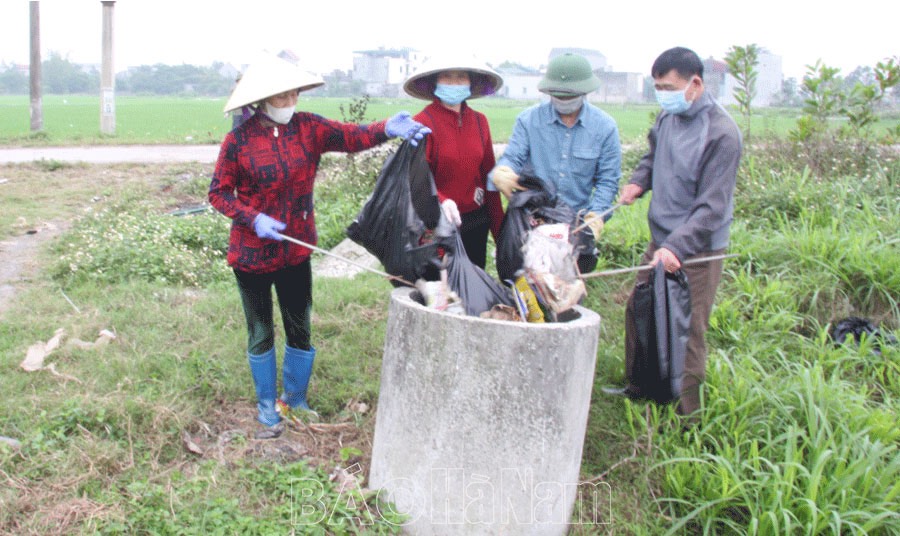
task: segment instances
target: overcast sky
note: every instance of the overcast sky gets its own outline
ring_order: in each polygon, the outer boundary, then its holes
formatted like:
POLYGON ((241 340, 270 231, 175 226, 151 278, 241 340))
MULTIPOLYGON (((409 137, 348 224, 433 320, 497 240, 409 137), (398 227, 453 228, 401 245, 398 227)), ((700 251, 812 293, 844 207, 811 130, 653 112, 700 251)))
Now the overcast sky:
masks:
MULTIPOLYGON (((544 64, 553 47, 582 47, 601 51, 612 69, 647 74, 654 58, 669 46, 689 46, 702 57, 723 58, 732 45, 756 44, 782 57, 784 76, 802 78, 807 66, 819 60, 847 75, 860 64, 870 66, 900 53, 900 1, 857 0, 836 5, 800 0, 760 0, 744 2, 695 0, 691 1, 557 2, 528 3, 493 0, 463 0, 410 2, 359 0, 265 0, 228 2, 188 0, 118 0, 115 4, 114 65, 117 72, 131 66, 160 63, 207 65, 216 60, 239 65, 261 50, 292 49, 310 71, 350 70, 354 51, 382 47, 412 47, 429 54, 450 49, 475 54, 494 65, 507 59, 535 67, 544 64)), ((100 63, 102 8, 101 0, 40 0, 41 48, 44 59, 54 50, 75 63, 100 63)), ((0 63, 29 63, 29 0, 0 0, 0 63)))

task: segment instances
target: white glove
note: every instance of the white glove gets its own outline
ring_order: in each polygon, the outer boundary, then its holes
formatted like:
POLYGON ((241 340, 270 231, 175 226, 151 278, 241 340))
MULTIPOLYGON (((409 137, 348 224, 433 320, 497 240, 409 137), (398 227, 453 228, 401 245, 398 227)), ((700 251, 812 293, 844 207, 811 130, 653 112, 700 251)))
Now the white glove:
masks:
POLYGON ((508 166, 496 166, 491 173, 491 179, 496 189, 502 193, 505 197, 510 198, 512 194, 513 190, 525 190, 519 185, 518 180, 519 176, 508 166))
POLYGON ((461 226, 461 216, 456 203, 452 199, 448 199, 441 203, 441 207, 444 214, 448 221, 457 227, 461 226))

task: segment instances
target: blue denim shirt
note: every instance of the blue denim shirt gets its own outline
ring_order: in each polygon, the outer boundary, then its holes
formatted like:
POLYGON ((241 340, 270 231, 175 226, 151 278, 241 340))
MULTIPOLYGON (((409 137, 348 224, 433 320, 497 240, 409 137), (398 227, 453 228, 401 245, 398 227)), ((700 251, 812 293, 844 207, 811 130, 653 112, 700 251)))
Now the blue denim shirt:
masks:
MULTIPOLYGON (((564 124, 550 102, 532 106, 519 114, 507 147, 496 165, 507 165, 519 175, 532 175, 554 184, 562 201, 576 210, 587 210, 599 213, 611 207, 616 197, 621 176, 621 149, 617 125, 610 115, 585 101, 575 124, 570 128, 564 124)), ((493 183, 489 181, 489 189, 495 189, 493 183)))

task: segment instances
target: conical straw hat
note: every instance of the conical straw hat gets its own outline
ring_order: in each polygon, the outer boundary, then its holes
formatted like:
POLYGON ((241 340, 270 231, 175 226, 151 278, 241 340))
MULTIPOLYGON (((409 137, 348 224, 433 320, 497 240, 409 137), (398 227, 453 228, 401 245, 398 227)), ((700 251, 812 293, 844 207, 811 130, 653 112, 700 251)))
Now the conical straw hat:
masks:
POLYGON ((249 65, 241 77, 226 104, 224 109, 225 113, 292 89, 298 89, 302 92, 324 85, 324 80, 320 77, 304 70, 296 65, 277 56, 266 53, 249 65))
POLYGON ((405 82, 403 88, 406 93, 414 97, 429 101, 434 99, 435 82, 437 74, 443 71, 456 70, 468 71, 470 77, 471 91, 470 99, 494 94, 503 86, 503 81, 500 75, 484 63, 479 61, 473 57, 463 55, 461 56, 436 56, 425 61, 419 70, 408 78, 405 82))

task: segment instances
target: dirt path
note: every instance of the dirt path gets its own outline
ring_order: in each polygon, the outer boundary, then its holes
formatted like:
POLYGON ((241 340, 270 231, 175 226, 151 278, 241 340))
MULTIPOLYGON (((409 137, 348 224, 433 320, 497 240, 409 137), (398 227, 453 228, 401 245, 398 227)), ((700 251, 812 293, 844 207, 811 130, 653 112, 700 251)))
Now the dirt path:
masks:
MULTIPOLYGON (((211 145, 148 145, 144 146, 39 147, 0 147, 0 164, 17 164, 41 161, 103 165, 125 163, 143 164, 168 163, 193 163, 214 164, 220 147, 211 145)), ((18 288, 27 283, 37 264, 36 258, 43 244, 61 234, 62 228, 69 222, 40 223, 27 228, 23 223, 14 235, 0 241, 0 316, 4 315, 18 288)), ((313 267, 318 275, 329 277, 351 277, 362 270, 358 267, 330 257, 316 256, 313 267)), ((356 244, 346 240, 335 252, 356 262, 374 268, 378 266, 377 260, 356 244)))
POLYGON ((23 163, 43 160, 69 162, 100 163, 155 163, 192 162, 215 163, 220 148, 216 145, 122 145, 124 146, 51 147, 0 148, 0 163, 23 163))
POLYGON ((32 274, 37 267, 37 258, 42 245, 60 234, 61 230, 59 224, 49 223, 44 223, 35 227, 24 228, 22 234, 0 241, 0 318, 4 315, 14 297, 18 287, 28 282, 32 274))

